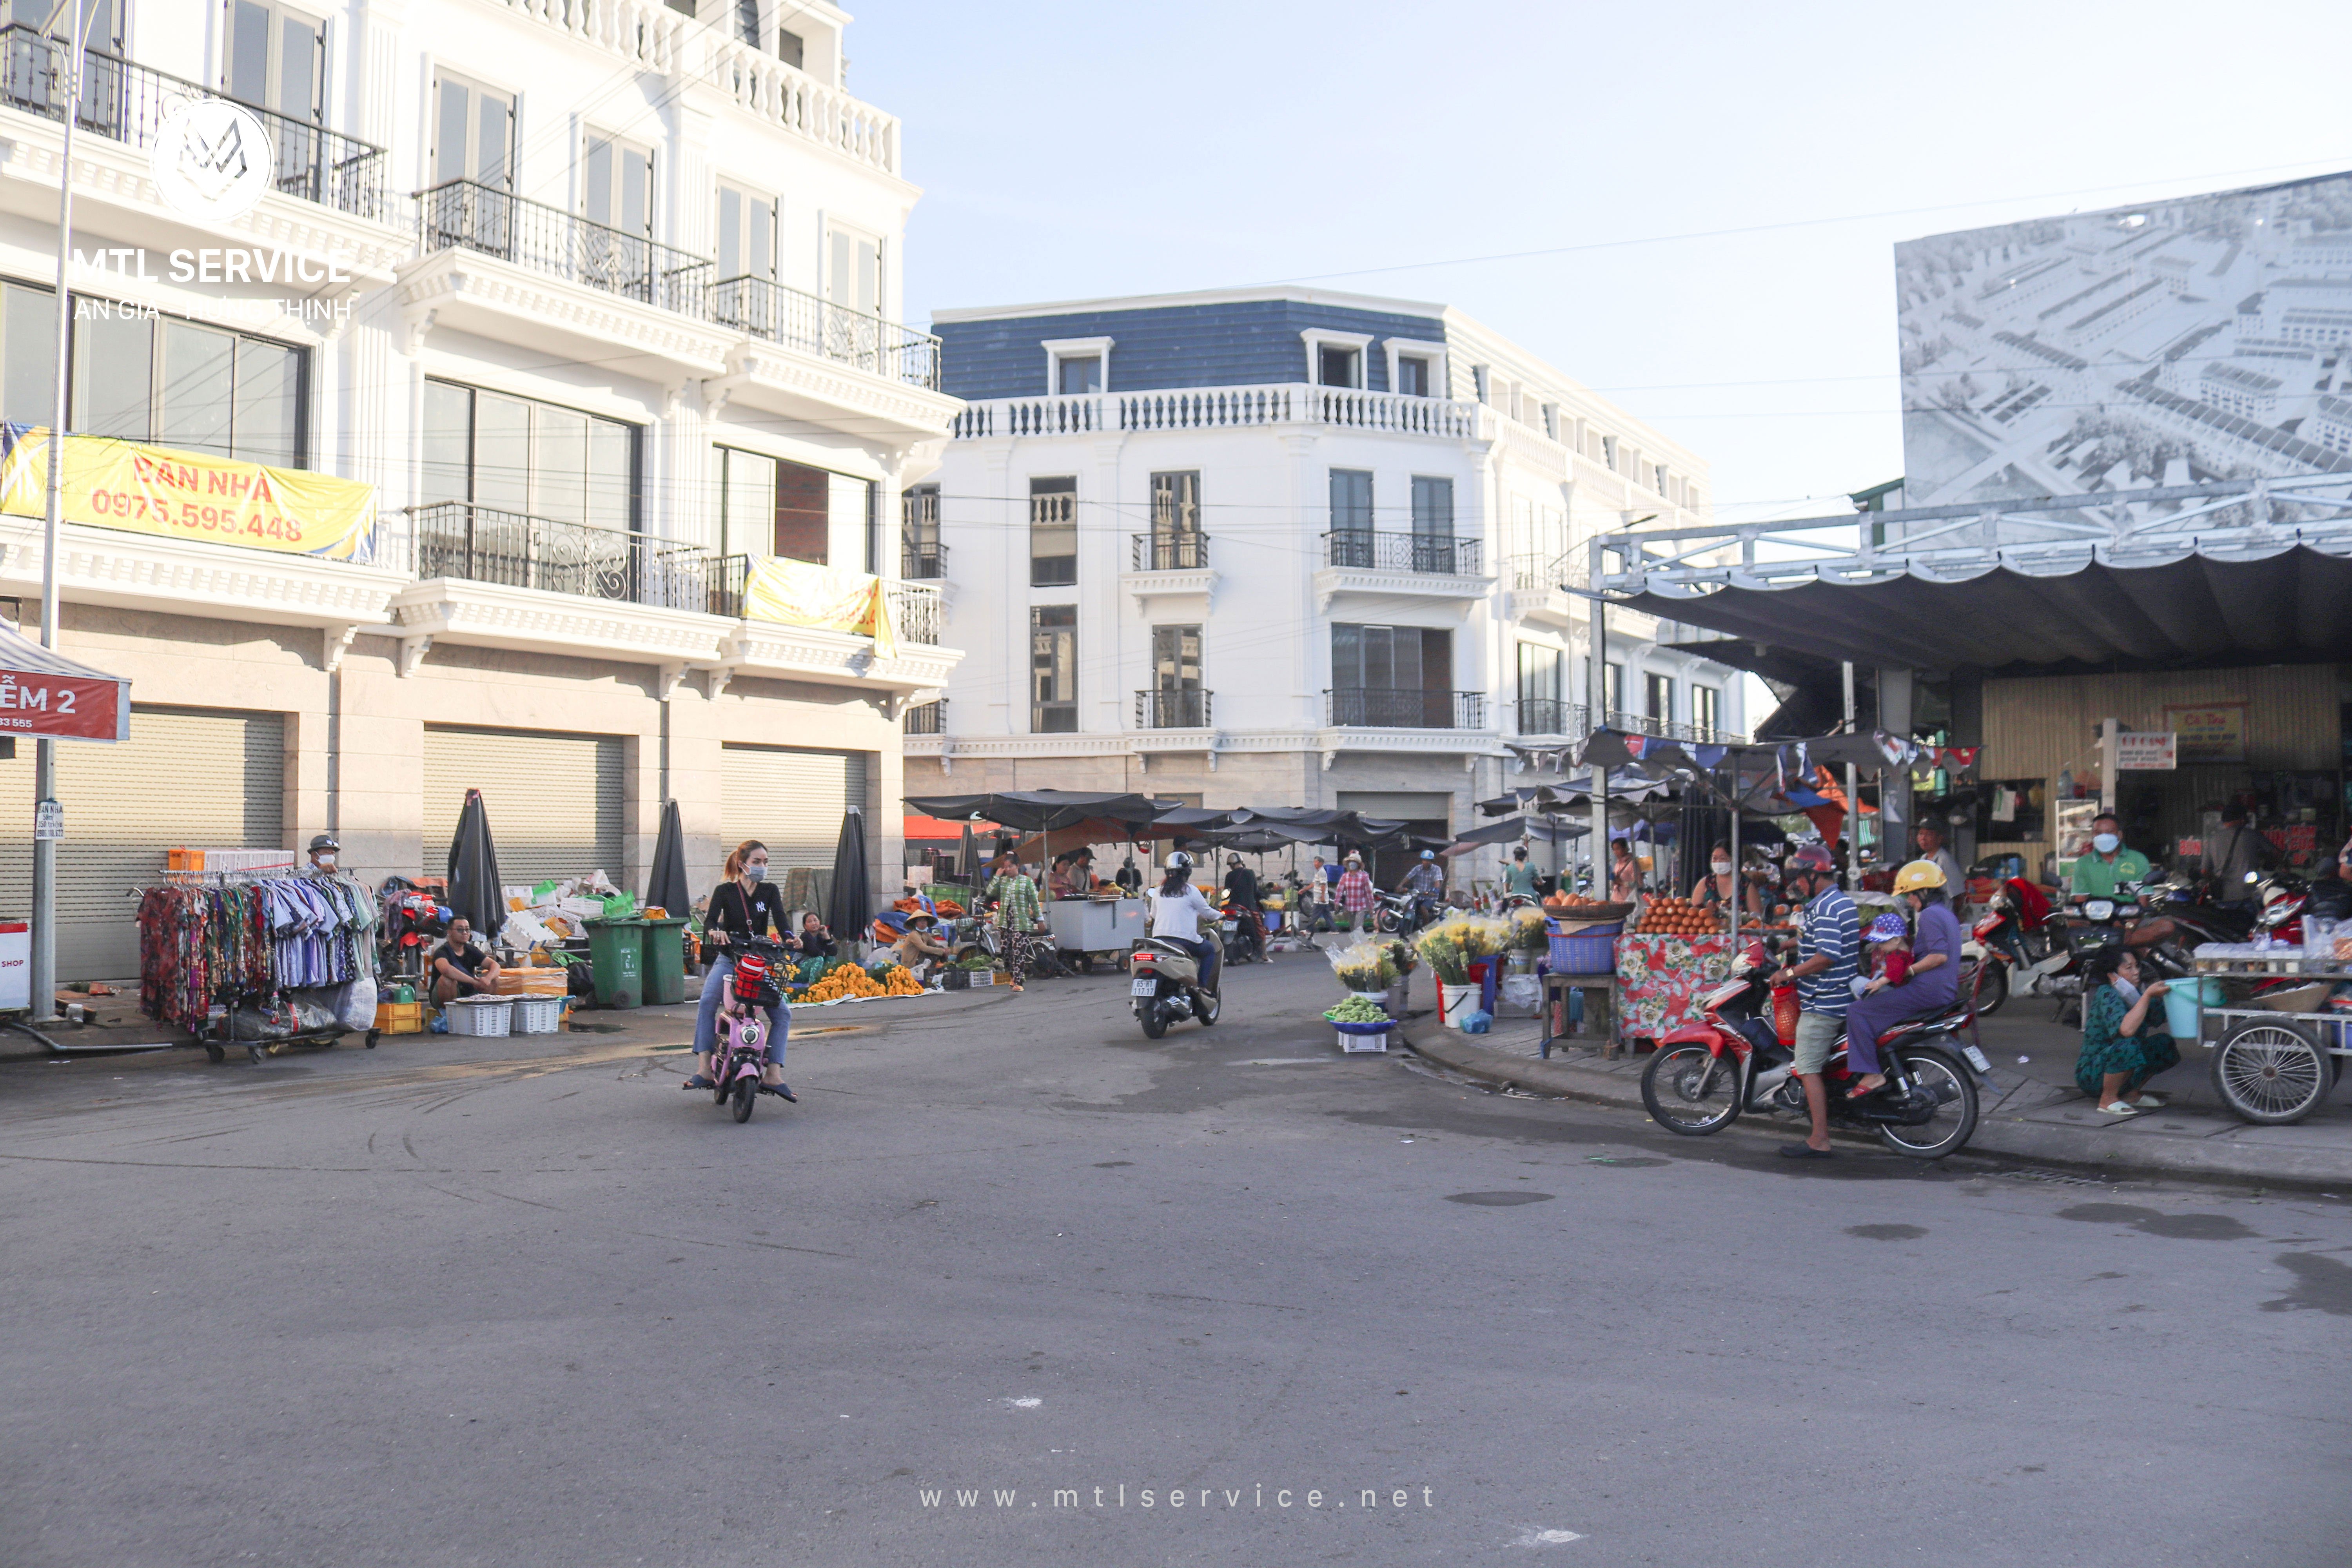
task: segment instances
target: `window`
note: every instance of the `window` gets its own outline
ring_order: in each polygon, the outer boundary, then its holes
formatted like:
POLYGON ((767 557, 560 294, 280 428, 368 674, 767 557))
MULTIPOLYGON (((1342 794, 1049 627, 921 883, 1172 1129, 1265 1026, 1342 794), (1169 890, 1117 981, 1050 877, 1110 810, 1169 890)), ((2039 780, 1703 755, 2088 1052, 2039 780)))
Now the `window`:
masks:
POLYGON ((1523 734, 1558 734, 1567 732, 1562 688, 1564 655, 1555 648, 1522 642, 1517 645, 1517 676, 1519 731, 1523 734))
POLYGON ((804 41, 801 36, 780 28, 777 38, 777 54, 784 62, 797 69, 804 68, 804 41))
POLYGON ((724 182, 719 186, 718 245, 714 275, 719 282, 743 278, 772 279, 774 272, 776 211, 773 201, 724 182))
MULTIPOLYGON (((283 467, 305 467, 308 356, 303 350, 189 321, 121 315, 106 301, 89 301, 101 313, 75 324, 69 424, 74 430, 283 467)), ((46 426, 52 417, 54 330, 50 293, 9 284, 0 326, 5 353, 5 418, 46 426)))
POLYGON ((1454 535, 1454 510, 1453 479, 1443 477, 1414 476, 1412 480, 1412 531, 1418 539, 1442 538, 1451 542, 1454 535))
POLYGON ((1107 335, 1082 339, 1044 340, 1041 344, 1047 355, 1048 392, 1065 396, 1099 394, 1107 387, 1108 357, 1116 341, 1107 335))
POLYGON ((1360 350, 1325 344, 1318 347, 1317 368, 1318 384, 1332 387, 1357 387, 1360 382, 1360 350))
POLYGON ((867 495, 873 488, 865 481, 752 452, 722 447, 715 448, 720 489, 720 553, 725 554, 772 554, 819 564, 829 564, 837 521, 847 530, 866 531, 867 495))
POLYGON ((883 290, 881 241, 845 229, 835 228, 830 235, 830 263, 826 291, 827 300, 839 307, 868 316, 879 315, 883 290))
POLYGON ((1710 737, 1719 730, 1721 692, 1717 689, 1695 684, 1690 688, 1691 723, 1702 731, 1702 738, 1710 737))
POLYGON ((1153 473, 1151 477, 1150 545, 1150 570, 1192 570, 1205 565, 1205 552, 1200 531, 1199 474, 1195 471, 1153 473))
POLYGON ((1331 723, 1381 727, 1450 728, 1452 720, 1451 634, 1450 630, 1334 623, 1332 629, 1331 723))
POLYGON ((1670 721, 1673 718, 1673 698, 1674 683, 1671 676, 1654 673, 1644 673, 1645 707, 1647 717, 1661 721, 1670 721))
POLYGON ((1047 478, 1030 480, 1030 580, 1032 586, 1055 586, 1075 584, 1076 578, 1077 531, 1075 512, 1076 478, 1047 478))
POLYGON ((1401 395, 1424 397, 1430 395, 1430 362, 1425 358, 1415 356, 1400 356, 1397 362, 1397 386, 1393 389, 1401 395))
POLYGON ((1369 471, 1335 468, 1329 471, 1330 531, 1334 532, 1370 532, 1373 527, 1373 475, 1369 471))
POLYGON ((912 487, 901 494, 901 577, 909 580, 930 580, 943 577, 943 549, 939 541, 940 489, 937 484, 912 487))
POLYGON ((648 151, 605 136, 591 133, 586 141, 583 172, 583 215, 591 222, 635 237, 650 237, 652 201, 652 154, 648 151))
POLYGON ((456 180, 471 181, 497 191, 510 190, 515 110, 513 97, 445 76, 437 82, 433 183, 438 184, 456 180))
POLYGON ((430 379, 425 388, 422 447, 424 483, 420 500, 425 503, 467 502, 483 510, 611 530, 633 530, 636 521, 637 426, 557 405, 430 379))
POLYGON ((1603 673, 1604 689, 1603 706, 1612 714, 1621 714, 1623 710, 1624 669, 1621 663, 1610 662, 1605 664, 1603 673))
POLYGON ((1202 628, 1196 625, 1156 626, 1152 628, 1153 664, 1155 686, 1160 692, 1197 692, 1201 686, 1201 659, 1202 628))
POLYGON ((1076 605, 1046 605, 1034 607, 1031 611, 1033 680, 1032 731, 1037 733, 1072 733, 1077 731, 1075 682, 1076 662, 1076 605))
MULTIPOLYGON (((267 0, 231 0, 224 74, 226 95, 250 106, 273 110, 295 121, 316 125, 323 120, 324 25, 267 0)), ((271 126, 272 141, 284 141, 281 127, 271 126)), ((282 163, 288 153, 282 145, 278 153, 282 163)))
POLYGON ((736 33, 740 41, 756 49, 760 47, 760 28, 759 0, 737 0, 735 14, 736 33))
POLYGON ((1102 362, 1098 356, 1074 356, 1057 360, 1059 374, 1056 390, 1060 395, 1068 395, 1097 394, 1103 390, 1102 362))

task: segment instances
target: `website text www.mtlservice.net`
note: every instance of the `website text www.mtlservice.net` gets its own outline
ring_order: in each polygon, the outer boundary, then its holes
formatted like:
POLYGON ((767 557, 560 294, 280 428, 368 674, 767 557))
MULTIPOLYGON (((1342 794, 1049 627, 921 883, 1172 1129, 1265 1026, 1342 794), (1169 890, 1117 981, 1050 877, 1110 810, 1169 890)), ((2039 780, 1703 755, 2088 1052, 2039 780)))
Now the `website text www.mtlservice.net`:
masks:
POLYGON ((1123 1482, 1036 1491, 994 1488, 916 1488, 918 1506, 926 1510, 1113 1511, 1218 1510, 1232 1512, 1310 1510, 1387 1514, 1433 1507, 1433 1487, 1343 1488, 1271 1487, 1255 1482, 1237 1488, 1148 1488, 1123 1482))

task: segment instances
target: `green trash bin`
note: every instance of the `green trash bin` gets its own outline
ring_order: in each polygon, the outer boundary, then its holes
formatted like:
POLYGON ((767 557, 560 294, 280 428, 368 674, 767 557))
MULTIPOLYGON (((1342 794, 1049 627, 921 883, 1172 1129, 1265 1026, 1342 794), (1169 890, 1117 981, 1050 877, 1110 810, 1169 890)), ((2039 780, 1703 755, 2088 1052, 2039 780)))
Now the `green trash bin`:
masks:
POLYGON ((644 927, 646 923, 641 917, 584 921, 588 932, 597 1005, 614 1009, 633 1009, 641 1005, 644 998, 644 927))
POLYGON ((683 930, 687 922, 684 917, 644 918, 640 921, 644 928, 643 995, 646 1005, 676 1004, 686 1000, 684 964, 683 930))

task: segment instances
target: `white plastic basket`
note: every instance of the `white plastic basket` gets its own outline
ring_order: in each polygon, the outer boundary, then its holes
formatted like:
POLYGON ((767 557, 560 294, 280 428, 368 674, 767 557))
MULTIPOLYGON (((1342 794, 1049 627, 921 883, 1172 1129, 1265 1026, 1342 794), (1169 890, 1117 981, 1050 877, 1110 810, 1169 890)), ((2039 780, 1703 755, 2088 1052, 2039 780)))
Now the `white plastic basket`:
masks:
POLYGON ((1342 1030, 1337 1032, 1337 1040, 1343 1053, 1368 1052, 1387 1052, 1390 1031, 1385 1030, 1376 1033, 1354 1033, 1342 1030))
POLYGON ((453 1035, 473 1037, 506 1037, 512 1028, 513 998, 494 997, 457 999, 448 1004, 445 1010, 448 1022, 448 1032, 453 1035))
POLYGON ((518 1035, 548 1034, 557 1032, 560 1026, 564 998, 552 996, 520 995, 511 999, 511 1031, 518 1035))

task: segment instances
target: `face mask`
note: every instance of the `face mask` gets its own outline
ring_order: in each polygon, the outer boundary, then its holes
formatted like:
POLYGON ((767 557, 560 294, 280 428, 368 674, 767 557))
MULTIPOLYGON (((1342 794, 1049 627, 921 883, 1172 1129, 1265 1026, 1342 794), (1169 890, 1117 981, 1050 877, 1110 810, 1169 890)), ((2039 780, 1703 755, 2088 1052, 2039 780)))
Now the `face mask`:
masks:
POLYGON ((2095 836, 2092 842, 2095 850, 2103 854, 2110 854, 2116 852, 2119 847, 2120 841, 2116 835, 2102 833, 2095 836))
POLYGON ((2127 1004, 2137 1003, 2140 995, 2140 989, 2137 984, 2125 979, 2121 974, 2117 973, 2113 979, 2113 984, 2127 1004))
POLYGON ((764 881, 767 867, 756 864, 744 867, 744 875, 751 881, 756 884, 764 881))
POLYGON ((1730 862, 1724 860, 1711 861, 1711 869, 1714 874, 1719 876, 1728 874, 1731 869, 1730 862))
POLYGON ((337 857, 332 853, 322 853, 316 858, 316 863, 321 868, 331 868, 337 864, 337 857))

